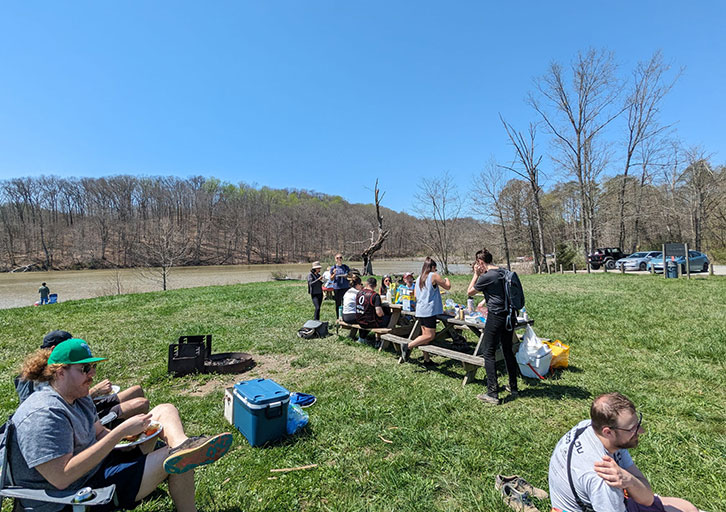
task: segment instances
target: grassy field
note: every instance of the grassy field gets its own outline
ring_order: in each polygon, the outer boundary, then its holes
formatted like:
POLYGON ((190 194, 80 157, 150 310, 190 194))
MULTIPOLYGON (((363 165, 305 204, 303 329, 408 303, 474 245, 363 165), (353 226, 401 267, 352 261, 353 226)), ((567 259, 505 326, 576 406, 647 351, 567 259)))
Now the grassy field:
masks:
MULTIPOLYGON (((224 387, 255 376, 272 378, 290 390, 315 394, 319 401, 308 410, 311 422, 303 433, 268 448, 251 448, 239 432, 230 455, 197 473, 197 502, 205 511, 360 510, 404 511, 424 510, 506 511, 493 485, 495 474, 518 474, 547 489, 547 469, 552 448, 564 432, 587 415, 593 396, 615 389, 629 395, 643 413, 646 433, 632 455, 659 494, 683 496, 709 512, 726 510, 726 367, 726 278, 665 280, 661 277, 611 274, 522 276, 529 311, 539 335, 559 339, 571 345, 570 367, 541 382, 526 381, 518 399, 498 407, 482 405, 475 396, 483 390, 484 370, 479 370, 477 382, 461 387, 462 368, 444 361, 435 369, 426 370, 415 351, 413 364, 398 365, 393 353, 381 353, 336 335, 320 340, 300 340, 295 331, 314 311, 303 282, 275 282, 119 296, 0 311, 0 420, 10 415, 18 403, 11 381, 25 355, 38 347, 44 333, 60 327, 88 340, 96 353, 111 358, 99 366, 98 379, 107 377, 122 386, 141 383, 153 403, 172 402, 180 409, 189 434, 230 430, 222 416, 224 387), (254 354, 258 366, 241 376, 198 375, 172 379, 166 373, 168 344, 180 335, 213 333, 214 352, 243 351, 254 354), (273 475, 269 469, 299 466, 318 463, 317 469, 273 475)), ((170 498, 163 489, 138 509, 144 511, 173 510, 170 498)), ((468 277, 454 277, 454 297, 463 302, 468 277)), ((334 320, 334 305, 325 301, 322 319, 334 320)), ((539 510, 549 510, 549 502, 539 502, 539 510)))

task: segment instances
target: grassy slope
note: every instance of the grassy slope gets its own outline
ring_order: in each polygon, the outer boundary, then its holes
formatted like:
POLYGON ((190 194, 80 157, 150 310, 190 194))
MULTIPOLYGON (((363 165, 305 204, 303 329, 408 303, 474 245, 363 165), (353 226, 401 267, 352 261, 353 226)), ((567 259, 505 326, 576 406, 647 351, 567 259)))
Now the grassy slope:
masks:
MULTIPOLYGON (((335 336, 322 340, 299 340, 294 333, 313 311, 302 282, 281 282, 192 289, 69 302, 50 307, 0 310, 0 369, 0 418, 9 415, 17 404, 11 379, 24 355, 37 347, 44 332, 60 327, 88 340, 96 352, 111 357, 100 367, 99 378, 108 377, 122 385, 142 383, 153 403, 172 402, 180 409, 189 433, 228 430, 222 415, 223 377, 202 375, 171 379, 166 375, 167 345, 181 334, 213 333, 215 352, 244 350, 258 356, 258 366, 243 377, 270 376, 288 388, 318 395, 318 403, 310 409, 310 425, 304 433, 270 448, 250 448, 239 433, 232 454, 198 473, 198 503, 207 510, 507 510, 492 487, 495 473, 517 473, 546 489, 548 458, 557 439, 587 413, 593 395, 616 389, 630 396, 643 412, 647 431, 633 455, 659 494, 685 496, 707 510, 726 510, 726 433, 724 361, 726 354, 726 279, 667 280, 650 276, 611 275, 523 276, 528 308, 540 335, 560 339, 572 345, 571 368, 542 383, 527 382, 520 399, 499 407, 485 407, 474 398, 482 389, 482 379, 462 389, 460 368, 448 362, 429 372, 417 364, 397 365, 395 357, 335 336), (317 463, 319 468, 271 477, 270 469, 317 463)), ((168 495, 160 492, 138 510, 172 510, 168 495)), ((467 278, 455 278, 453 290, 464 290, 467 278)), ((333 305, 326 300, 323 317, 333 319, 333 305)))

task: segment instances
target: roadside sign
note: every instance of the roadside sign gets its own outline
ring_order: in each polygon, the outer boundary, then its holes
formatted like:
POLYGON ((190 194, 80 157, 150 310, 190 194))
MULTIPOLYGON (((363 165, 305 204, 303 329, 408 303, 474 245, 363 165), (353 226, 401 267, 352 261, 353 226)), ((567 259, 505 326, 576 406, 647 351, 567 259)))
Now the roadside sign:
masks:
POLYGON ((677 258, 680 257, 686 257, 686 249, 685 244, 681 243, 665 243, 664 246, 664 254, 665 258, 669 258, 672 256, 677 258))

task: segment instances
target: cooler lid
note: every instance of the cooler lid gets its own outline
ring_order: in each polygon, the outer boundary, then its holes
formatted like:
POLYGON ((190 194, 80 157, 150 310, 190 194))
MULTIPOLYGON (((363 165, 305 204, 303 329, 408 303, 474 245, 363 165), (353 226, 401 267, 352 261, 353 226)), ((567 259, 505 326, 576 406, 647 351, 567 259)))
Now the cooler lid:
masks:
POLYGON ((242 381, 234 385, 235 390, 250 403, 257 405, 287 400, 290 394, 288 390, 281 386, 271 379, 252 379, 254 380, 242 381))

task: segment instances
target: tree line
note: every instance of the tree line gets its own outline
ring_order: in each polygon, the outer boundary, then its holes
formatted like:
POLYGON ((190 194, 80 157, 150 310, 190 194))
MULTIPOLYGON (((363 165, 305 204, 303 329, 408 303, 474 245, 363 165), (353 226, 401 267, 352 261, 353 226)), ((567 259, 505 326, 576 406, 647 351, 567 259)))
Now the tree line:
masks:
POLYGON ((659 52, 639 64, 622 80, 613 53, 592 49, 579 53, 568 66, 554 62, 535 81, 527 100, 532 109, 532 120, 525 128, 513 126, 501 113, 502 135, 512 146, 512 160, 505 162, 489 161, 468 191, 456 187, 463 181, 447 173, 419 180, 415 216, 380 207, 380 219, 375 204, 350 204, 342 198, 306 190, 258 188, 243 183, 235 185, 214 178, 138 177, 125 175, 95 178, 24 177, 0 181, 0 269, 126 267, 299 262, 324 258, 340 251, 349 259, 359 259, 384 229, 389 231, 375 258, 433 255, 446 273, 450 260, 466 261, 483 245, 508 263, 516 257, 532 260, 535 272, 549 270, 552 254, 562 263, 573 259, 583 265, 587 254, 598 246, 619 246, 625 251, 657 249, 666 241, 683 242, 720 260, 726 259, 726 170, 704 148, 679 142, 673 123, 661 117, 662 100, 676 84, 679 73, 672 71, 659 52))

